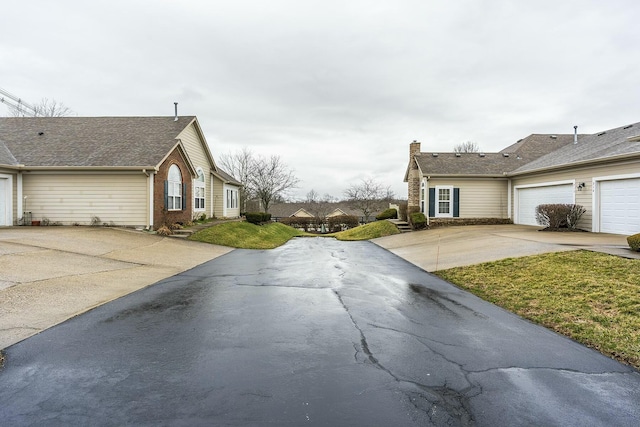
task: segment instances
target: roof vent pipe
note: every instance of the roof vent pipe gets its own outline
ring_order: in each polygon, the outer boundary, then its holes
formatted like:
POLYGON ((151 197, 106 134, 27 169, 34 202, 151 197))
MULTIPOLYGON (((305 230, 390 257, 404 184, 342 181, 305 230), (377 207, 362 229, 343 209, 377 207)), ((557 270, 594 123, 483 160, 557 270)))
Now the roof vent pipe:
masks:
POLYGON ((578 139, 577 130, 578 126, 576 124, 574 127, 574 144, 577 144, 578 143, 578 139))
POLYGON ((174 121, 178 121, 178 102, 174 102, 174 108, 175 112, 174 121))

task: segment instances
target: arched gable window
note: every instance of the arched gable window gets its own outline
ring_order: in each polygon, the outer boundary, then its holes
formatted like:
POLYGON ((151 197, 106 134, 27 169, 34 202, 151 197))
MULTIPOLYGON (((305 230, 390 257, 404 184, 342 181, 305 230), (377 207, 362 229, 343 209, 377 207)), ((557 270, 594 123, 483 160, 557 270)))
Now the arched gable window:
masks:
POLYGON ((194 210, 199 211, 203 211, 205 208, 205 181, 204 172, 202 168, 198 167, 196 171, 197 171, 197 177, 194 181, 194 210))
POLYGON ((177 165, 174 164, 170 166, 168 174, 168 179, 166 183, 166 202, 167 210, 180 210, 184 209, 183 202, 183 189, 181 172, 177 165))

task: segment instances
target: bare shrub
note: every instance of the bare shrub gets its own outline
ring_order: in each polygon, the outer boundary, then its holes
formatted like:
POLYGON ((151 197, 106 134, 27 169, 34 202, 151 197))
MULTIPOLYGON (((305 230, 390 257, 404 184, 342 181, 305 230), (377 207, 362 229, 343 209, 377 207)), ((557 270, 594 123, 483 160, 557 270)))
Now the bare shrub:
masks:
POLYGON ((586 211, 581 205, 567 204, 542 204, 537 206, 535 214, 537 223, 553 230, 565 228, 570 229, 575 229, 579 220, 586 211))

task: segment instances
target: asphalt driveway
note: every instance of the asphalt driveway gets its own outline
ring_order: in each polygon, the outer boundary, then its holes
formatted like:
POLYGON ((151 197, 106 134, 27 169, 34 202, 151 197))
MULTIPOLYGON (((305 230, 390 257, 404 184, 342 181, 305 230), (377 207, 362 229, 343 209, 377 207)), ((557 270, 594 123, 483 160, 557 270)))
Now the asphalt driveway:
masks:
POLYGON ((342 242, 318 238, 294 240, 272 251, 236 250, 63 323, 6 349, 6 365, 0 375, 0 425, 304 425, 488 425, 635 426, 640 418, 640 373, 577 343, 521 319, 447 283, 370 242, 342 242))

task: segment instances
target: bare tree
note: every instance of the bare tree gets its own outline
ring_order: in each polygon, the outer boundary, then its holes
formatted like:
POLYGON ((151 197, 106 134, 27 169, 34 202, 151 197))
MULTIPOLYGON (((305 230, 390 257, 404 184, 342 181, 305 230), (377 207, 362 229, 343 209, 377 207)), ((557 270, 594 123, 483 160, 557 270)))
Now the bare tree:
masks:
POLYGON ((313 189, 307 193, 305 203, 307 204, 306 209, 317 218, 322 220, 326 219, 327 215, 333 210, 333 205, 337 199, 327 193, 322 197, 313 189))
POLYGON ((282 161, 280 156, 273 155, 268 158, 264 157, 254 157, 250 170, 250 174, 247 182, 251 190, 260 201, 265 212, 268 212, 269 206, 273 201, 284 197, 289 190, 295 188, 300 181, 294 174, 293 170, 289 169, 282 161))
POLYGON ((253 197, 252 189, 250 186, 249 178, 252 174, 252 169, 255 155, 246 147, 233 153, 222 154, 219 158, 218 162, 225 172, 229 173, 243 185, 239 192, 239 201, 243 212, 247 212, 247 201, 253 197))
POLYGON ((383 209, 387 203, 393 199, 394 194, 389 186, 385 187, 371 178, 367 179, 363 179, 359 184, 352 184, 344 193, 351 207, 362 212, 366 222, 368 222, 372 214, 383 209))
POLYGON ((33 109, 13 108, 10 110, 13 117, 28 117, 32 116, 37 117, 64 117, 74 115, 74 111, 69 108, 62 103, 55 100, 56 99, 50 100, 48 98, 44 98, 37 104, 33 105, 33 109))
POLYGON ((469 141, 459 144, 455 145, 454 148, 454 152, 457 153, 476 153, 480 151, 480 149, 477 143, 469 141))

